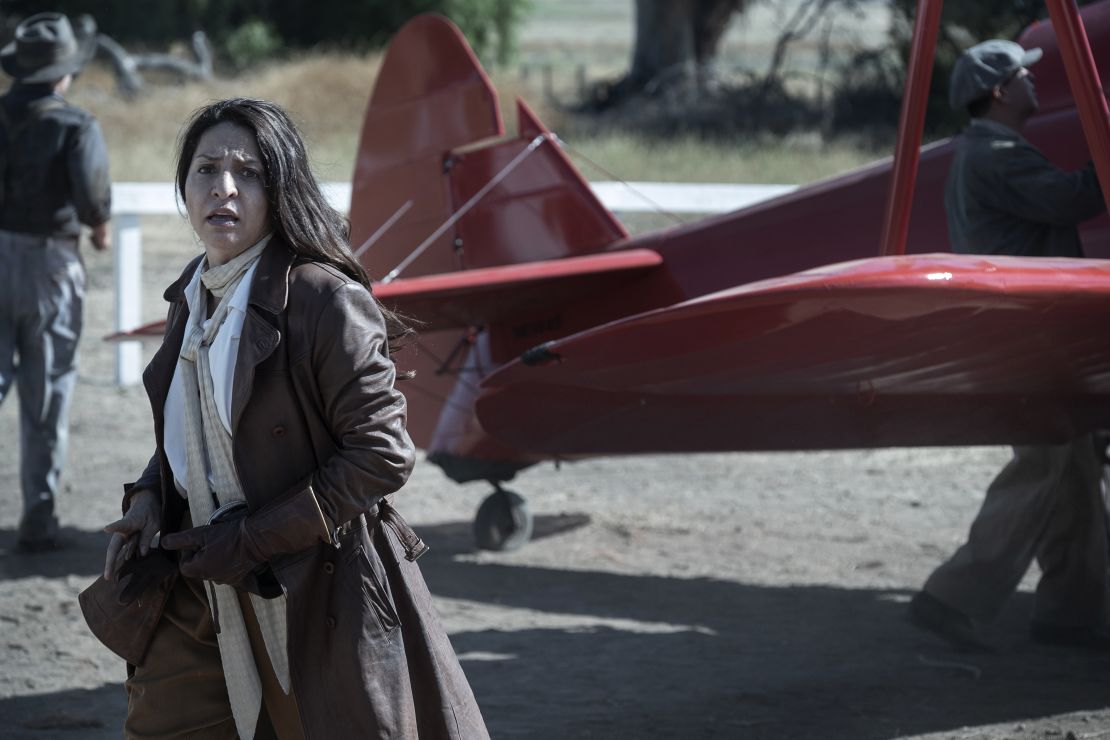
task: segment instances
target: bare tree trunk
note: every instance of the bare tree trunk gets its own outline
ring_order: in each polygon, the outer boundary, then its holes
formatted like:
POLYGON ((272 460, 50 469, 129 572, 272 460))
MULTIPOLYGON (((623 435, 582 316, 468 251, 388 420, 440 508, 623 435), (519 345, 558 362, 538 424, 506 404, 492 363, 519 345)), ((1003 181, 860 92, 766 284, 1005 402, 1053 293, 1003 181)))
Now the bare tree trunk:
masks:
POLYGON ((636 35, 631 68, 625 83, 630 90, 639 90, 661 82, 679 82, 692 77, 695 70, 694 14, 697 7, 697 0, 636 0, 636 35))
POLYGON ((695 57, 698 89, 706 89, 714 79, 714 65, 718 52, 720 43, 735 13, 741 10, 745 0, 699 0, 694 17, 695 57))
POLYGON ((635 0, 635 41, 630 70, 625 77, 608 90, 601 104, 608 105, 630 94, 641 92, 654 93, 664 89, 694 89, 702 87, 708 76, 706 72, 714 62, 721 39, 735 12, 743 8, 745 0, 635 0))
POLYGON ((694 17, 695 59, 700 66, 711 64, 716 58, 720 42, 732 19, 734 14, 742 10, 744 6, 744 0, 699 0, 694 17))

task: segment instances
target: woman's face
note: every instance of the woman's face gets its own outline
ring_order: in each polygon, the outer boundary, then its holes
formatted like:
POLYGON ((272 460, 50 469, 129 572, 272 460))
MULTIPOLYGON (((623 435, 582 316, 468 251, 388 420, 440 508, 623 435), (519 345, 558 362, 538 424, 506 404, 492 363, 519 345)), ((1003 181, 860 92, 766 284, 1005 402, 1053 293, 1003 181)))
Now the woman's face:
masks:
POLYGON ((191 225, 205 248, 209 265, 223 264, 251 247, 270 230, 269 208, 265 188, 263 165, 255 137, 250 129, 228 122, 222 122, 208 129, 200 138, 191 161, 184 188, 186 208, 191 225))

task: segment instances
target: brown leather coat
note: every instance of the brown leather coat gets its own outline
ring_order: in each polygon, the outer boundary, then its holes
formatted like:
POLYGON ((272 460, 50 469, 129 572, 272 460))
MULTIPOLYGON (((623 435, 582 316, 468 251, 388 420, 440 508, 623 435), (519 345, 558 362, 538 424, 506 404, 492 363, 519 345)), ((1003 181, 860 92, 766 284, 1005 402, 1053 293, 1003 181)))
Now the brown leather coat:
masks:
MULTIPOLYGON (((388 351, 383 318, 368 290, 331 267, 300 259, 276 236, 262 255, 254 276, 235 369, 231 415, 234 461, 251 511, 282 495, 309 486, 325 516, 334 526, 333 540, 270 562, 286 594, 292 680, 307 738, 487 738, 487 734, 474 698, 439 620, 414 558, 423 546, 384 497, 403 486, 414 463, 414 449, 405 429, 405 398, 394 388, 395 372, 388 351)), ((177 531, 187 504, 176 491, 163 448, 163 411, 189 312, 183 292, 200 259, 193 261, 164 295, 170 304, 165 340, 143 375, 155 419, 157 450, 145 472, 129 489, 152 488, 162 494, 162 532, 177 531)))

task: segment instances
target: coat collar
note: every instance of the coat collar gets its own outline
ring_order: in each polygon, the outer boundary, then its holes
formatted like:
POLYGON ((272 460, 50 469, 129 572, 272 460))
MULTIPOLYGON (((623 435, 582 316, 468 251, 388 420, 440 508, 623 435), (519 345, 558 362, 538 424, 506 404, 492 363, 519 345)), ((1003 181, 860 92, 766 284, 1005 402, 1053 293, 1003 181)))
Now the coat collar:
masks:
POLYGON ((201 254, 192 259, 187 265, 178 279, 173 282, 164 292, 163 296, 166 301, 172 303, 179 302, 183 303, 186 301, 185 294, 185 290, 196 271, 198 265, 205 255, 201 254))
MULTIPOLYGON (((286 242, 275 235, 260 258, 252 282, 233 382, 231 423, 234 431, 241 416, 252 387, 255 367, 272 354, 280 339, 280 333, 269 321, 262 318, 261 313, 278 314, 287 306, 289 273, 297 256, 286 242)), ((183 339, 188 312, 185 290, 204 255, 200 255, 189 262, 179 278, 163 293, 166 300, 179 305, 177 310, 171 309, 172 319, 162 344, 144 374, 144 381, 159 424, 183 339)))
POLYGON ((289 273, 297 255, 284 239, 275 234, 261 256, 253 278, 249 299, 249 304, 269 313, 275 315, 284 310, 288 302, 289 284, 289 273))
POLYGON ((1021 133, 1001 123, 989 119, 977 118, 972 120, 965 130, 966 135, 977 138, 998 140, 1002 139, 1016 141, 1026 141, 1021 133))
MULTIPOLYGON (((288 301, 288 279, 290 270, 296 258, 296 254, 283 238, 275 234, 261 256, 252 282, 249 300, 249 304, 275 315, 284 310, 288 301)), ((165 300, 169 302, 186 302, 185 290, 192 278, 200 261, 204 258, 203 254, 191 260, 177 280, 168 287, 164 293, 165 300)))

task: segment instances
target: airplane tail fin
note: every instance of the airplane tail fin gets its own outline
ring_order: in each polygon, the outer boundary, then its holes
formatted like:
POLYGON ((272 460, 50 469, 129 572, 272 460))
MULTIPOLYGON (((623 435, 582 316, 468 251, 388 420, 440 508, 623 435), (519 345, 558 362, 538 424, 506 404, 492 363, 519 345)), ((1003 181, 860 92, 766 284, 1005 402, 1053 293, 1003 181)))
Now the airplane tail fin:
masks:
MULTIPOLYGON (((504 133, 495 89, 457 28, 441 16, 421 15, 404 25, 391 42, 382 64, 365 115, 352 183, 351 220, 351 244, 362 262, 375 280, 386 275, 453 214, 451 198, 444 175, 445 153, 455 148, 504 133), (368 247, 365 241, 402 210, 402 215, 368 247)), ((417 274, 455 270, 452 255, 453 234, 445 234, 422 257, 417 274)))
POLYGON ((518 101, 519 133, 506 138, 494 87, 457 27, 444 17, 428 14, 413 19, 398 32, 387 50, 365 117, 353 180, 351 209, 352 249, 366 248, 359 257, 376 280, 402 267, 404 277, 576 256, 596 252, 628 235, 624 228, 598 200, 560 148, 557 139, 522 101, 518 101))
MULTIPOLYGON (((598 252, 629 235, 615 217, 601 204, 559 146, 557 139, 524 103, 518 101, 519 133, 506 137, 494 87, 458 28, 441 16, 425 15, 412 19, 396 34, 386 53, 365 116, 352 184, 351 245, 374 280, 406 278, 583 256, 598 252)), ((438 332, 430 325, 419 333, 415 357, 406 352, 400 363, 417 373, 404 387, 409 401, 409 431, 416 443, 438 458, 466 462, 465 468, 450 474, 457 479, 484 478, 503 481, 535 459, 488 438, 476 420, 473 405, 481 372, 501 362, 490 345, 490 332, 456 327, 438 332)), ((383 302, 392 305, 385 287, 378 289, 383 302)))

